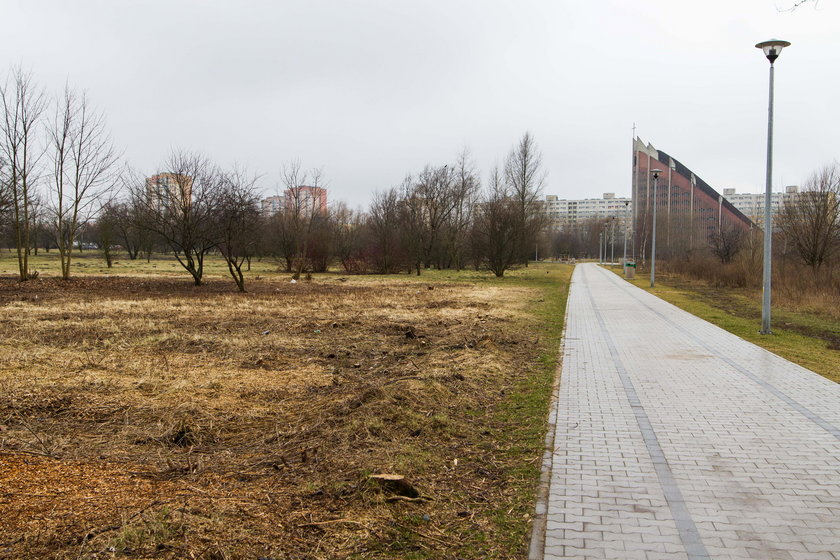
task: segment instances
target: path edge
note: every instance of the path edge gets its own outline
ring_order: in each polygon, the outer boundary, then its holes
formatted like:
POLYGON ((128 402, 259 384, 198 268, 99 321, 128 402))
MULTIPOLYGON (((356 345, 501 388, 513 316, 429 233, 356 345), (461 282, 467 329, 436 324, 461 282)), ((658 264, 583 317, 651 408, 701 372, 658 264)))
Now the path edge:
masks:
MULTIPOLYGON (((564 320, 555 375, 547 420, 547 429, 545 437, 540 479, 537 487, 535 507, 533 511, 528 560, 543 560, 544 555, 548 500, 552 473, 560 389, 563 363, 565 355, 568 323, 569 307, 567 298, 564 314, 564 320)), ((570 277, 569 292, 572 288, 572 281, 570 277)))

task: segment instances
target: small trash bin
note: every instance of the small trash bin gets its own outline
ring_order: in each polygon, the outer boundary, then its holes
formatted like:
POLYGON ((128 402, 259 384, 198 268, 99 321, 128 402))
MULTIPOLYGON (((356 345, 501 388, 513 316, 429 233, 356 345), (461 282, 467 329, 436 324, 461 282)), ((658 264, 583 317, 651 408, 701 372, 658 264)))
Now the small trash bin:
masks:
POLYGON ((624 270, 625 278, 631 279, 635 277, 636 265, 635 261, 627 261, 624 265, 624 270))

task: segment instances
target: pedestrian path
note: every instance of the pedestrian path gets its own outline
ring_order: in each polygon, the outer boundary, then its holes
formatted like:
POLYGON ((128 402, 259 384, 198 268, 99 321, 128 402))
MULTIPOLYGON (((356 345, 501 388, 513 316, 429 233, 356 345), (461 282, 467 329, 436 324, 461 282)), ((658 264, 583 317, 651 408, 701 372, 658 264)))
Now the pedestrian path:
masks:
POLYGON ((561 380, 552 422, 555 435, 544 465, 549 470, 547 500, 537 508, 544 516, 544 531, 535 530, 531 558, 687 559, 731 558, 840 560, 840 386, 674 307, 593 264, 577 265, 569 294, 561 380))

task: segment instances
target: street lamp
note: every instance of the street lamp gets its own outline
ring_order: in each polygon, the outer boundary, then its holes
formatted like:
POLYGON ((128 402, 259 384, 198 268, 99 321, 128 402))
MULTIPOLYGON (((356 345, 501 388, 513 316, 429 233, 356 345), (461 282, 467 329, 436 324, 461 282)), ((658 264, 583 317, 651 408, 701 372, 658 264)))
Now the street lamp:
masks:
POLYGON ((629 201, 625 201, 625 209, 624 232, 624 240, 623 263, 623 267, 626 268, 627 258, 627 247, 628 235, 627 237, 629 221, 628 218, 629 201))
POLYGON ((653 175, 654 183, 653 220, 653 229, 651 251, 651 269, 650 286, 652 289, 655 285, 655 271, 656 249, 657 227, 657 217, 658 195, 657 191, 659 174, 663 171, 659 169, 654 169, 650 171, 653 175))
POLYGON ((763 285, 762 318, 761 334, 772 334, 771 327, 771 282, 772 270, 771 266, 772 250, 772 217, 771 213, 772 183, 773 116, 774 104, 774 63, 780 54, 783 48, 789 46, 790 42, 774 39, 755 44, 756 48, 761 48, 770 63, 769 84, 769 97, 767 147, 766 181, 765 196, 764 223, 763 285))
POLYGON ((611 254, 610 259, 610 264, 611 268, 614 264, 615 234, 615 216, 612 217, 610 232, 610 250, 611 254))
POLYGON ((607 254, 608 232, 608 222, 604 222, 602 226, 603 236, 602 240, 603 242, 603 258, 604 264, 607 264, 607 258, 608 252, 607 254))
POLYGON ((599 238, 598 242, 599 248, 599 264, 603 264, 603 234, 604 236, 603 230, 599 232, 599 238))

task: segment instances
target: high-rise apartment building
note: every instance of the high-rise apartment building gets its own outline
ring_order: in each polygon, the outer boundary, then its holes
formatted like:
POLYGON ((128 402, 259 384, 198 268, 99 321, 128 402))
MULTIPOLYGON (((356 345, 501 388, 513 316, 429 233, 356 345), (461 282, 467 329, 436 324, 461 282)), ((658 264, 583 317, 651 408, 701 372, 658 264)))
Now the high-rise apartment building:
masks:
MULTIPOLYGON (((763 224, 764 217, 765 193, 737 193, 735 188, 723 188, 723 197, 730 202, 736 208, 758 225, 763 224)), ((771 193, 771 211, 774 216, 777 214, 783 205, 797 196, 799 191, 799 186, 787 186, 784 192, 775 192, 771 193)))
POLYGON ((306 215, 317 214, 326 214, 327 210, 327 190, 320 187, 302 185, 297 187, 285 190, 282 195, 272 196, 262 199, 261 204, 262 212, 266 215, 272 215, 284 210, 306 215))
POLYGON ((286 210, 300 211, 306 214, 325 214, 327 211, 327 192, 324 188, 313 186, 306 186, 302 185, 291 189, 284 190, 284 202, 286 210))
POLYGON ((261 209, 263 214, 269 216, 276 214, 284 208, 284 196, 275 195, 277 196, 272 196, 262 199, 261 204, 261 209))
POLYGON ((189 206, 192 200, 192 196, 193 178, 187 175, 170 173, 159 173, 146 179, 146 194, 150 203, 159 209, 164 208, 176 208, 184 205, 189 206))
POLYGON ((608 219, 613 218, 623 227, 625 221, 632 217, 632 202, 631 198, 616 197, 614 193, 604 193, 602 198, 584 199, 561 199, 555 195, 547 195, 541 205, 542 211, 547 214, 553 226, 560 229, 577 226, 588 220, 608 219))

